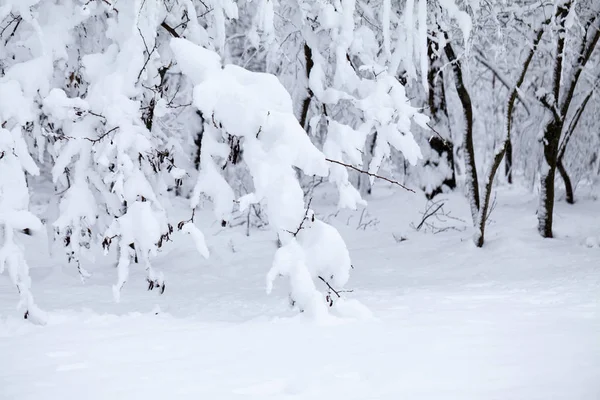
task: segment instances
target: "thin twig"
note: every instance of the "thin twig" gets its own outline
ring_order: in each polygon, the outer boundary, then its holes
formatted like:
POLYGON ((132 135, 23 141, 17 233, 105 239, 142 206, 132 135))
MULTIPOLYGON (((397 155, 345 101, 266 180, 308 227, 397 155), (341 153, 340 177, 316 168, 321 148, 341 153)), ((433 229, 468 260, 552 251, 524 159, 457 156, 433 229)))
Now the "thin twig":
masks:
POLYGON ((191 218, 187 220, 183 220, 178 223, 178 230, 181 230, 185 224, 190 223, 194 224, 195 212, 195 208, 193 208, 192 211, 191 218))
POLYGON ((152 55, 156 49, 157 45, 156 40, 152 49, 152 50, 149 49, 146 42, 141 30, 138 25, 137 29, 142 40, 145 50, 148 55, 147 59, 145 61, 143 66, 138 75, 137 80, 139 81, 143 72, 146 68, 146 67, 150 60, 152 55))
POLYGON ((307 219, 308 213, 310 209, 310 205, 312 200, 312 198, 310 198, 307 205, 304 216, 300 224, 296 230, 295 232, 287 231, 287 232, 291 234, 295 237, 297 236, 301 229, 303 229, 303 225, 304 223, 307 219))
POLYGON ((93 116, 95 116, 101 118, 105 120, 108 119, 105 116, 97 113, 95 113, 91 111, 87 110, 88 111, 84 111, 93 116))
MULTIPOLYGON (((501 74, 491 63, 485 56, 481 50, 477 48, 478 56, 475 57, 481 64, 488 68, 509 91, 512 89, 506 77, 501 74)), ((531 114, 528 103, 521 93, 517 91, 517 99, 521 102, 527 113, 529 115, 531 114)))
POLYGON ((180 36, 176 30, 170 26, 164 21, 161 23, 161 27, 162 27, 174 37, 176 38, 180 38, 180 36))
MULTIPOLYGON (((16 20, 17 21, 11 33, 7 38, 5 41, 5 47, 13 36, 14 37, 15 34, 22 21, 22 17, 18 16, 16 20)), ((11 22, 12 24, 12 21, 11 22)), ((8 28, 8 25, 7 26, 8 28)))
POLYGON ((427 123, 427 127, 433 131, 444 143, 446 146, 448 143, 448 141, 434 128, 431 124, 427 123))
POLYGON ((115 127, 109 130, 97 138, 95 139, 93 139, 85 137, 83 139, 87 140, 93 143, 96 143, 100 141, 105 138, 105 137, 119 128, 118 126, 115 127))
POLYGON ((327 158, 326 157, 326 161, 337 164, 341 165, 372 177, 384 180, 391 183, 401 187, 404 189, 413 193, 415 193, 415 191, 403 185, 397 181, 384 177, 380 175, 376 174, 363 170, 360 169, 352 165, 344 163, 340 161, 327 158))
POLYGON ((338 291, 333 288, 323 277, 319 276, 317 277, 326 284, 330 290, 336 294, 338 298, 342 298, 341 297, 338 291))
POLYGON ((429 209, 427 210, 418 226, 416 228, 417 231, 421 229, 421 228, 428 218, 429 218, 437 213, 444 205, 444 203, 441 203, 432 211, 428 213, 427 212, 431 207, 427 208, 429 209))

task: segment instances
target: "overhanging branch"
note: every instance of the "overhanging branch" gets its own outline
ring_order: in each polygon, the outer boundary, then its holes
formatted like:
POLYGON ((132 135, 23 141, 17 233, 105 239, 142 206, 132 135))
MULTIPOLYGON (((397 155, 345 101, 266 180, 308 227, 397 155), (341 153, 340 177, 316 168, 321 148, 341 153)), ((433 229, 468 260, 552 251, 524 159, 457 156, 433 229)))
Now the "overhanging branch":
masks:
POLYGON ((379 179, 384 180, 391 183, 401 187, 404 189, 413 193, 415 193, 415 191, 405 186, 397 181, 384 177, 383 176, 366 171, 349 164, 344 163, 340 161, 327 158, 326 157, 326 161, 344 166, 345 167, 352 169, 360 173, 379 179))

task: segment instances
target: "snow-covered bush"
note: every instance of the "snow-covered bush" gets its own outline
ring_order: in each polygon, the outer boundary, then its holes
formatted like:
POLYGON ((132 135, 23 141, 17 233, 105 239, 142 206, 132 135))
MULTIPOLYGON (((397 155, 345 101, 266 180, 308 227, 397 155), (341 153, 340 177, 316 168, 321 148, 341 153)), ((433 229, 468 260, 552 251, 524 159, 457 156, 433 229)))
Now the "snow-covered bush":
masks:
MULTIPOLYGON (((186 172, 175 165, 174 157, 182 148, 165 122, 175 109, 173 103, 180 88, 170 84, 178 79, 167 75, 173 62, 165 48, 171 35, 161 27, 171 15, 193 15, 195 8, 191 1, 91 1, 85 2, 40 0, 24 2, 2 1, 0 8, 0 20, 5 23, 1 42, 0 113, 3 178, 0 182, 0 201, 3 218, 3 259, 8 261, 9 270, 25 304, 25 315, 31 315, 35 309, 30 293, 27 266, 14 241, 13 229, 35 230, 42 224, 27 212, 28 186, 23 171, 36 176, 40 167, 45 174, 49 172, 59 200, 58 217, 49 222, 64 245, 69 261, 75 262, 83 280, 88 275, 81 262, 92 246, 108 248, 116 241, 118 248, 118 280, 114 288, 116 300, 127 280, 130 263, 134 261, 144 264, 150 286, 164 288, 162 274, 152 271, 151 258, 174 231, 165 212, 166 190, 180 184, 186 172), (16 215, 20 215, 23 222, 15 222, 16 215)), ((209 34, 223 32, 214 26, 224 24, 221 6, 228 8, 224 2, 216 2, 214 13, 203 27, 193 18, 189 23, 190 34, 198 41, 208 40, 209 34)), ((224 38, 216 34, 218 45, 224 38)), ((236 8, 229 2, 230 11, 236 8)))
MULTIPOLYGON (((218 0, 196 3, 188 0, 92 1, 63 1, 40 0, 27 2, 3 1, 0 7, 2 25, 0 90, 1 158, 3 174, 0 184, 2 239, 2 260, 20 293, 26 317, 40 315, 32 300, 27 266, 14 231, 34 232, 42 227, 40 220, 27 211, 29 194, 40 181, 50 179, 58 199, 56 212, 47 211, 45 216, 83 280, 88 277, 84 263, 93 259, 94 248, 117 248, 117 281, 113 289, 116 301, 128 279, 130 264, 139 263, 146 269, 149 288, 165 289, 163 275, 152 268, 152 259, 175 230, 167 215, 169 190, 183 186, 188 175, 196 175, 189 167, 193 164, 185 150, 186 143, 197 143, 196 161, 199 171, 190 195, 192 218, 176 227, 193 237, 202 256, 209 256, 203 235, 194 225, 193 214, 203 195, 212 199, 217 219, 229 221, 233 209, 242 210, 263 200, 267 205, 269 223, 286 245, 299 240, 293 233, 305 218, 306 210, 295 167, 310 175, 328 176, 330 169, 324 155, 312 143, 294 115, 291 97, 272 74, 253 73, 233 64, 223 66, 218 53, 225 53, 227 20, 239 17, 235 2, 218 0), (252 192, 236 199, 226 163, 239 164, 252 179, 252 192), (30 179, 41 171, 40 179, 30 179)), ((347 249, 345 258, 339 263, 342 277, 348 274, 347 249)))
MULTIPOLYGON (((263 16, 255 18, 254 32, 263 32, 264 46, 273 48, 267 58, 267 70, 277 74, 294 95, 296 102, 301 104, 299 119, 328 158, 355 166, 376 174, 384 161, 390 158, 392 148, 398 149, 413 166, 422 155, 413 137, 411 127, 413 121, 426 129, 427 118, 411 105, 403 85, 398 79, 399 65, 413 66, 413 52, 403 53, 407 46, 401 45, 415 28, 415 24, 406 25, 398 18, 389 1, 356 2, 352 0, 330 2, 295 0, 275 2, 263 1, 259 9, 263 16), (390 54, 391 42, 390 25, 396 28, 393 38, 397 40, 394 55, 390 54), (291 61, 286 55, 299 53, 304 55, 291 61)), ((350 182, 347 167, 337 164, 332 166, 329 180, 338 187, 339 195, 339 206, 355 209, 359 204, 366 204, 359 192, 350 182)), ((413 15, 412 2, 406 2, 405 15, 413 15)), ((420 18, 420 35, 426 35, 426 22, 420 18)), ((426 10, 419 9, 420 16, 425 18, 426 10)), ((394 4, 395 12, 405 5, 394 4)), ((251 35, 256 41, 260 35, 251 35)))
MULTIPOLYGON (((32 319, 42 319, 33 299, 19 235, 49 227, 83 281, 89 276, 85 268, 98 250, 117 249, 117 279, 113 291, 117 301, 133 264, 143 264, 150 288, 166 289, 162 273, 153 269, 153 259, 177 229, 191 235, 203 257, 210 256, 203 234, 196 226, 194 214, 204 198, 211 199, 216 219, 227 225, 251 210, 261 209, 261 223, 268 223, 282 241, 268 278, 269 286, 279 274, 288 277, 293 299, 300 309, 317 314, 327 311, 322 292, 336 291, 346 283, 351 261, 342 239, 332 227, 314 218, 300 183, 304 179, 326 179, 339 191, 338 207, 354 208, 365 203, 366 180, 371 181, 385 163, 422 166, 405 168, 407 178, 433 194, 447 180, 452 188, 470 168, 467 149, 472 139, 479 171, 491 163, 506 121, 505 98, 518 76, 513 67, 522 63, 525 53, 515 45, 526 31, 531 42, 538 26, 547 26, 518 96, 512 119, 513 158, 506 169, 536 180, 542 158, 541 146, 530 133, 550 111, 542 103, 551 100, 544 84, 552 69, 558 31, 565 30, 564 75, 579 79, 577 64, 580 43, 589 55, 581 79, 591 84, 587 92, 562 93, 574 106, 563 112, 565 131, 557 149, 563 167, 591 182, 598 177, 598 155, 593 145, 598 140, 591 110, 598 110, 596 37, 597 5, 589 0, 545 5, 541 8, 515 7, 516 2, 389 0, 255 0, 246 3, 229 0, 64 0, 0 0, 0 259, 20 292, 24 312, 32 319), (179 223, 169 217, 171 195, 189 196, 190 220, 179 223), (420 151, 430 138, 433 123, 450 142, 445 152, 420 151), (48 210, 30 213, 29 198, 36 198, 42 186, 54 188, 48 210), (466 118, 462 88, 471 93, 471 139, 462 134, 466 118), (436 115, 428 99, 443 92, 444 116, 436 115), (356 184, 356 169, 372 175, 356 184), (586 134, 576 134, 569 127, 585 127, 586 134), (561 8, 570 12, 551 19, 561 8), (454 79, 457 71, 463 75, 461 83, 454 79)), ((466 179, 471 192, 479 185, 466 179)))
MULTIPOLYGON (((29 268, 24 255, 24 250, 20 244, 17 236, 18 232, 31 233, 38 231, 42 228, 42 223, 38 218, 28 211, 29 203, 29 195, 24 172, 34 175, 39 174, 39 170, 29 154, 18 123, 20 116, 0 108, 0 119, 7 121, 13 120, 16 126, 9 131, 3 127, 0 128, 0 267, 0 274, 6 269, 20 296, 19 308, 24 310, 25 317, 37 323, 43 323, 45 319, 44 313, 36 306, 31 291, 31 280, 29 276, 29 268)), ((19 100, 19 92, 14 90, 15 100, 19 100)), ((0 88, 7 90, 8 85, 0 83, 0 88)))
POLYGON ((328 277, 336 277, 334 283, 341 286, 347 282, 350 265, 348 252, 343 241, 335 229, 307 214, 304 203, 304 195, 293 167, 301 169, 307 175, 327 176, 329 168, 324 155, 313 145, 295 117, 290 96, 273 75, 248 71, 235 65, 222 65, 219 55, 183 39, 172 39, 171 44, 179 69, 195 83, 193 104, 206 117, 203 136, 201 169, 191 200, 191 208, 196 209, 201 193, 212 198, 217 218, 227 219, 236 202, 241 210, 264 200, 270 225, 277 233, 283 245, 277 252, 273 268, 269 274, 269 289, 276 274, 288 277, 290 281, 291 295, 303 310, 318 314, 326 311, 325 304, 316 289, 316 280, 323 272, 328 277), (252 178, 254 191, 238 199, 234 198, 233 191, 221 174, 221 165, 229 160, 231 150, 227 140, 232 136, 237 139, 244 164, 252 178), (339 254, 320 251, 321 258, 313 251, 315 241, 327 248, 339 248, 339 254))

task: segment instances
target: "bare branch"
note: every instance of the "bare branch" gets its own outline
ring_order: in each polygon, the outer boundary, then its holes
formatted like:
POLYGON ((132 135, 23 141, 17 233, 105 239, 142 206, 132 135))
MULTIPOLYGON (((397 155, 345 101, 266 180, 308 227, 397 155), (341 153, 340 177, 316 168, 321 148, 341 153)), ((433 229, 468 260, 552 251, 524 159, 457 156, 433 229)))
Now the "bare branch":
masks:
POLYGON ((337 290, 332 287, 322 276, 318 276, 318 278, 326 284, 330 291, 331 291, 339 298, 341 298, 340 293, 350 293, 354 291, 352 290, 337 290))
MULTIPOLYGON (((476 57, 477 61, 478 61, 492 72, 505 87, 511 91, 512 87, 508 81, 508 79, 499 72, 483 54, 481 50, 477 50, 478 54, 476 57)), ((528 103, 521 93, 517 92, 518 99, 521 103, 525 109, 528 115, 530 115, 530 109, 528 103)))
POLYGON ((296 237, 300 231, 301 229, 302 231, 304 223, 307 219, 308 213, 310 209, 310 205, 312 201, 312 197, 308 202, 303 219, 302 220, 295 232, 287 231, 289 233, 296 237))
POLYGON ((433 131, 444 143, 446 146, 448 143, 448 141, 434 128, 431 124, 427 123, 427 127, 433 131))
POLYGON ((142 39, 145 49, 146 52, 148 56, 139 72, 137 78, 137 82, 140 79, 142 74, 150 60, 152 55, 157 48, 157 45, 156 40, 152 49, 153 50, 149 50, 145 38, 142 33, 141 28, 137 27, 139 34, 142 39))
POLYGON ((93 139, 85 137, 82 139, 87 140, 95 144, 96 143, 97 143, 104 139, 106 136, 120 128, 117 126, 109 130, 97 138, 95 139, 93 139))
POLYGON ((180 38, 180 36, 175 29, 170 26, 165 22, 167 21, 163 21, 161 24, 161 28, 162 27, 174 37, 176 38, 180 38))
MULTIPOLYGON (((420 230, 423 225, 427 220, 429 218, 437 213, 444 205, 444 203, 440 203, 433 211, 428 212, 428 210, 432 208, 432 207, 428 207, 421 221, 415 229, 418 231, 419 230, 420 230)), ((432 203, 432 206, 435 204, 436 203, 432 203)))
POLYGON ((565 134, 562 142, 559 147, 557 160, 562 160, 563 157, 566 150, 566 147, 573 134, 578 123, 589 101, 593 94, 595 89, 592 89, 586 96, 575 113, 571 121, 565 134))
MULTIPOLYGON (((20 16, 17 17, 7 25, 5 29, 8 28, 13 21, 16 21, 16 23, 11 33, 7 38, 5 41, 5 46, 7 45, 11 38, 13 38, 16 32, 22 21, 22 17, 20 16)), ((2 32, 3 34, 4 30, 4 28, 2 32)))
POLYGON ((362 173, 371 176, 375 178, 384 180, 391 183, 401 187, 404 189, 413 193, 415 193, 415 191, 405 186, 397 181, 384 177, 380 175, 376 174, 363 170, 360 169, 352 165, 344 163, 340 161, 327 158, 326 157, 326 161, 337 164, 341 165, 354 170, 360 173, 362 173))

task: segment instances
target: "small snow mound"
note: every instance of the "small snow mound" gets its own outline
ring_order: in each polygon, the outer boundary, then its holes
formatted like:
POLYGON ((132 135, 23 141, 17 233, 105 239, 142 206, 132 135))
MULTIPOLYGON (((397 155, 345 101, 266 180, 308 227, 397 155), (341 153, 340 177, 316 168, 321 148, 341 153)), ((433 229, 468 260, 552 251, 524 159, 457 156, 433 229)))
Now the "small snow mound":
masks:
POLYGON ((349 318, 359 320, 371 320, 375 319, 375 317, 368 307, 367 307, 358 300, 354 299, 339 298, 335 302, 334 306, 332 308, 332 314, 344 318, 349 318))
POLYGON ((586 247, 591 248, 600 248, 600 237, 597 237, 591 236, 586 238, 584 243, 586 247))

